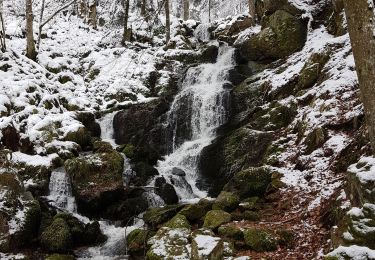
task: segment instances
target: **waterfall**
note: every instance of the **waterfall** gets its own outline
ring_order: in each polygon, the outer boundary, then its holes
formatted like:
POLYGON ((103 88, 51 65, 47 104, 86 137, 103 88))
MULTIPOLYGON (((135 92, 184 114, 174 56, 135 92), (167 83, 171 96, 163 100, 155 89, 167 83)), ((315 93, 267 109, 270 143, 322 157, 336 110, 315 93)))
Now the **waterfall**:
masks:
POLYGON ((103 116, 103 117, 98 120, 101 130, 101 139, 104 141, 108 142, 114 147, 118 146, 117 145, 115 142, 114 138, 114 134, 113 123, 114 117, 117 112, 113 112, 103 116))
POLYGON ((216 132, 217 128, 226 122, 228 116, 229 92, 223 87, 227 82, 228 74, 229 70, 234 66, 233 49, 223 44, 219 49, 219 55, 216 63, 212 64, 203 64, 193 67, 188 70, 180 91, 173 101, 169 112, 167 121, 168 129, 171 133, 171 153, 165 157, 163 161, 159 161, 157 167, 160 174, 170 183, 174 186, 181 202, 192 199, 207 196, 206 192, 199 190, 196 185, 198 177, 198 160, 202 149, 210 144, 216 136, 216 132))
POLYGON ((69 177, 68 176, 63 167, 62 167, 53 171, 51 174, 49 186, 49 194, 47 198, 50 202, 54 206, 65 211, 72 212, 72 213, 76 212, 76 204, 75 199, 72 194, 72 191, 69 177))
POLYGON ((194 33, 195 38, 202 42, 209 42, 210 40, 211 35, 210 34, 209 29, 211 25, 211 23, 201 23, 203 24, 199 24, 195 30, 194 33))

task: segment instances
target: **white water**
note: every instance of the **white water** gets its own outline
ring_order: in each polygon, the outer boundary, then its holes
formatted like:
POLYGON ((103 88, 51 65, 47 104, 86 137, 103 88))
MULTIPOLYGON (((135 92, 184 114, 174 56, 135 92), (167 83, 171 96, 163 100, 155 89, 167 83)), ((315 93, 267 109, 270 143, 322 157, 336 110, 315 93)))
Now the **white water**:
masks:
POLYGON ((203 24, 199 24, 195 30, 194 33, 195 38, 203 42, 209 42, 210 38, 210 34, 209 29, 211 25, 211 23, 201 23, 203 24))
POLYGON ((113 122, 115 114, 118 112, 116 110, 115 112, 109 113, 105 115, 101 118, 98 121, 99 124, 101 129, 101 137, 102 141, 105 141, 109 143, 114 147, 117 147, 117 144, 115 143, 114 136, 113 122))
POLYGON ((196 67, 190 68, 182 85, 182 89, 175 99, 171 107, 168 118, 168 123, 174 127, 173 142, 173 152, 164 158, 164 160, 158 162, 157 168, 159 172, 168 182, 173 184, 179 197, 180 201, 190 200, 199 197, 199 198, 206 197, 207 193, 198 189, 196 185, 198 177, 198 164, 199 156, 203 148, 209 145, 216 136, 216 129, 227 121, 227 110, 226 108, 228 91, 222 86, 227 82, 228 72, 234 65, 233 55, 235 50, 227 46, 220 46, 217 62, 213 64, 202 64, 196 67), (176 124, 181 108, 181 103, 186 101, 187 99, 189 103, 189 111, 191 111, 191 121, 187 123, 192 136, 181 145, 176 142, 176 135, 180 126, 176 124), (175 167, 182 169, 186 174, 186 176, 177 176, 172 174, 172 169, 175 167))

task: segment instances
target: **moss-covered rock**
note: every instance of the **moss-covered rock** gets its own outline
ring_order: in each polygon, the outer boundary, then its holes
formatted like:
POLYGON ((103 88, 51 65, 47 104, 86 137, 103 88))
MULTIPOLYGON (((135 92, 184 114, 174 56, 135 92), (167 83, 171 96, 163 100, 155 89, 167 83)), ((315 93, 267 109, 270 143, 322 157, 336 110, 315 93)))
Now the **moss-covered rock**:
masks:
POLYGON ((114 150, 111 144, 107 142, 103 141, 96 140, 98 141, 93 142, 93 151, 96 153, 109 153, 114 151, 114 150))
POLYGON ((168 227, 174 229, 179 228, 183 228, 190 229, 191 227, 189 222, 185 216, 180 214, 178 214, 175 216, 164 225, 166 227, 168 227))
POLYGON ((160 208, 152 208, 146 211, 143 217, 145 223, 152 227, 152 228, 156 228, 162 224, 166 222, 172 218, 180 211, 183 206, 179 205, 171 205, 160 208))
POLYGON ((253 210, 258 208, 259 197, 251 197, 242 201, 239 205, 240 208, 246 210, 253 210))
POLYGON ((91 136, 90 132, 84 127, 81 127, 74 131, 67 132, 64 138, 65 141, 71 141, 76 143, 80 145, 83 150, 87 150, 91 148, 92 147, 91 136))
POLYGON ((306 151, 304 151, 308 154, 312 153, 315 150, 321 147, 326 141, 328 137, 328 134, 326 129, 319 127, 309 133, 306 137, 304 141, 305 147, 306 145, 306 151))
POLYGON ((179 259, 190 259, 190 245, 189 247, 190 231, 187 229, 172 229, 164 227, 159 229, 155 236, 149 239, 147 243, 150 248, 146 255, 146 259, 151 260, 160 260, 164 259, 168 260, 179 259))
POLYGON ((230 212, 237 208, 237 207, 239 204, 240 201, 239 196, 231 192, 223 191, 219 194, 219 195, 217 199, 215 201, 212 207, 215 210, 222 210, 230 212))
POLYGON ((285 57, 299 50, 303 47, 306 40, 307 32, 307 27, 306 23, 300 20, 291 14, 283 10, 277 10, 275 13, 263 20, 263 26, 261 32, 247 40, 237 45, 242 55, 249 60, 273 60, 285 57))
POLYGON ((150 232, 146 230, 140 229, 136 229, 132 231, 127 235, 126 240, 127 246, 130 253, 130 254, 135 255, 142 254, 145 249, 147 244, 147 240, 150 236, 150 232))
POLYGON ((260 219, 259 213, 255 211, 245 210, 247 211, 243 212, 243 219, 250 221, 259 221, 260 219))
POLYGON ((256 196, 262 196, 266 193, 267 189, 271 183, 272 179, 272 173, 269 168, 265 167, 259 167, 257 168, 250 168, 246 170, 238 172, 228 183, 224 188, 225 191, 232 192, 238 195, 241 199, 256 196))
POLYGON ((213 202, 206 199, 201 199, 197 204, 193 204, 185 206, 179 213, 179 214, 183 215, 190 221, 194 222, 199 220, 206 215, 206 213, 212 209, 212 206, 213 202))
POLYGON ((253 229, 245 229, 243 232, 246 245, 250 247, 253 250, 260 252, 273 251, 277 249, 278 244, 274 234, 271 232, 267 230, 259 229, 251 228, 253 229))
POLYGON ((215 229, 222 225, 231 221, 231 215, 228 213, 222 210, 211 210, 206 214, 203 226, 205 228, 215 229))
POLYGON ((121 154, 115 151, 104 153, 98 153, 68 160, 64 164, 66 171, 69 175, 72 181, 73 192, 76 196, 79 210, 90 214, 96 214, 104 208, 102 207, 107 207, 109 201, 114 202, 123 192, 123 175, 124 159, 121 154))
POLYGON ((72 248, 72 235, 70 231, 69 227, 65 220, 61 218, 56 218, 49 227, 47 227, 41 235, 41 239, 40 242, 42 246, 46 251, 51 252, 55 252, 62 253, 69 252, 72 248))
POLYGON ((211 260, 222 259, 224 254, 224 247, 223 242, 221 238, 212 236, 204 235, 197 235, 192 239, 191 248, 191 255, 190 259, 195 260, 211 260))
POLYGON ((243 233, 241 229, 234 224, 227 224, 229 225, 224 225, 219 227, 218 229, 218 233, 220 236, 232 239, 241 240, 243 239, 243 233))

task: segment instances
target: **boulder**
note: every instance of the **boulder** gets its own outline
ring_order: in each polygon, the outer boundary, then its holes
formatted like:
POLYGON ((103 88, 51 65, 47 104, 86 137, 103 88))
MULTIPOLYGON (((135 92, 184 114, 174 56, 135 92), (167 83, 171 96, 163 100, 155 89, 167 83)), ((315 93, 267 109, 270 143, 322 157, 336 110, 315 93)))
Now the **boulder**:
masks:
POLYGON ((189 205, 187 205, 178 213, 182 215, 183 215, 190 221, 195 222, 203 218, 207 213, 209 211, 212 209, 212 202, 206 199, 201 199, 198 203, 189 205))
POLYGON ((264 19, 263 26, 261 32, 244 41, 237 43, 236 47, 240 49, 240 52, 243 57, 249 60, 258 61, 271 61, 286 57, 299 50, 302 49, 305 43, 307 35, 307 24, 286 11, 278 10, 270 16, 264 19))
POLYGON ((95 116, 93 113, 87 112, 77 112, 76 116, 78 121, 80 121, 91 134, 91 136, 96 137, 100 137, 101 135, 101 130, 100 126, 96 121, 95 116))
POLYGON ((115 151, 108 153, 99 153, 68 160, 65 163, 65 168, 72 181, 72 188, 77 200, 78 210, 90 214, 96 215, 99 213, 110 204, 118 200, 123 193, 123 172, 124 160, 120 153, 115 151))
POLYGON ((328 137, 328 133, 326 129, 319 127, 314 129, 305 137, 304 144, 306 147, 305 152, 306 154, 310 154, 315 150, 323 146, 326 141, 327 141, 328 137))
POLYGON ((255 1, 256 13, 259 20, 274 13, 278 10, 283 10, 288 12, 293 15, 301 15, 304 11, 300 10, 292 4, 287 0, 257 0, 255 1))
POLYGON ((234 177, 224 186, 224 191, 232 192, 238 195, 242 199, 251 197, 256 196, 260 196, 258 197, 264 196, 272 180, 272 174, 271 170, 267 167, 259 167, 255 168, 249 168, 245 170, 241 171, 234 175, 234 177))
POLYGON ((177 204, 179 200, 176 192, 173 185, 167 183, 164 177, 158 177, 155 181, 155 189, 156 187, 155 193, 161 197, 167 205, 177 204))
POLYGON ((164 228, 159 229, 154 237, 150 238, 147 243, 150 248, 146 255, 146 259, 151 260, 177 259, 190 259, 190 246, 189 242, 190 236, 190 230, 182 228, 178 229, 173 229, 166 227, 162 227, 164 228))
POLYGON ((128 234, 126 238, 127 247, 130 254, 134 256, 141 255, 142 255, 146 247, 148 238, 149 238, 150 234, 150 232, 146 230, 140 229, 135 229, 128 234))
POLYGON ((243 231, 245 242, 247 246, 254 250, 258 252, 262 252, 273 251, 277 250, 278 244, 274 234, 268 230, 251 228, 252 229, 247 229, 243 231))
POLYGON ((146 211, 143 217, 144 222, 152 228, 156 228, 162 224, 173 218, 182 208, 184 206, 180 205, 171 205, 160 208, 152 208, 146 211))
POLYGON ((62 253, 69 252, 72 248, 73 244, 72 243, 72 234, 70 233, 70 229, 68 225, 64 219, 60 218, 56 218, 49 227, 46 228, 41 235, 40 243, 44 249, 49 252, 53 252, 62 253))
POLYGON ((219 195, 217 199, 215 201, 212 207, 214 210, 219 209, 230 212, 231 211, 235 210, 239 204, 240 200, 238 196, 232 192, 222 191, 219 195))
POLYGON ((121 199, 116 202, 112 202, 106 209, 103 213, 102 211, 103 216, 109 219, 121 220, 123 224, 128 224, 133 222, 134 217, 147 210, 149 205, 147 199, 141 194, 135 197, 125 197, 121 199))
POLYGON ((218 230, 218 234, 223 237, 238 240, 243 240, 243 233, 241 229, 235 225, 233 224, 227 224, 229 225, 224 225, 219 227, 218 230))
POLYGON ((19 149, 20 145, 20 136, 16 128, 12 125, 8 125, 8 126, 2 129, 1 130, 1 135, 2 135, 1 139, 1 143, 7 148, 13 151, 17 151, 19 149))
POLYGON ((222 210, 211 210, 206 214, 203 226, 205 228, 215 229, 222 225, 227 223, 231 221, 231 215, 228 213, 222 210))
POLYGON ((174 229, 179 228, 183 228, 190 229, 191 227, 189 222, 185 216, 180 214, 178 214, 175 216, 164 225, 166 227, 168 227, 174 229))
POLYGON ((186 175, 185 171, 184 171, 181 169, 177 167, 173 167, 172 171, 172 175, 180 176, 181 177, 185 177, 186 175))
POLYGON ((66 134, 64 138, 65 141, 71 141, 76 143, 79 144, 82 149, 82 150, 86 151, 90 149, 92 146, 91 138, 91 134, 85 127, 81 127, 76 130, 68 132, 66 134))
POLYGON ((196 260, 210 260, 223 259, 224 251, 224 247, 222 239, 218 237, 215 237, 207 235, 197 235, 192 239, 191 248, 191 258, 189 259, 196 260))

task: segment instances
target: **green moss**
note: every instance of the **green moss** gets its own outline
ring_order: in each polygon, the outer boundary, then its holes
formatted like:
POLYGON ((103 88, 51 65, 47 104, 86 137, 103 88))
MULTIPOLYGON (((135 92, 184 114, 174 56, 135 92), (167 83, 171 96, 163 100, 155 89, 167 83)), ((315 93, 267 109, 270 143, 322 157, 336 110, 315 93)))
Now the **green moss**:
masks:
POLYGON ((277 249, 277 241, 274 235, 274 234, 267 230, 259 229, 251 228, 253 229, 247 229, 243 232, 246 245, 250 247, 252 249, 258 252, 260 252, 273 251, 277 249))
POLYGON ((155 228, 159 226, 172 218, 181 210, 182 206, 180 205, 169 205, 162 208, 152 208, 147 211, 146 212, 143 217, 145 223, 149 225, 153 228, 155 228))
POLYGON ((243 214, 243 218, 246 220, 253 221, 259 221, 260 219, 259 213, 258 212, 246 210, 243 214))
POLYGON ((183 215, 190 221, 197 221, 199 220, 206 215, 206 213, 212 209, 212 202, 206 199, 201 199, 197 204, 193 204, 185 206, 179 213, 179 214, 183 215))
POLYGON ((135 254, 143 252, 144 249, 146 244, 147 244, 147 239, 149 236, 149 231, 141 229, 136 229, 132 231, 131 231, 126 238, 128 249, 131 254, 135 254))
POLYGON ((238 196, 232 192, 222 191, 214 203, 212 207, 215 210, 219 210, 232 211, 237 208, 238 204, 239 204, 240 200, 238 196))
POLYGON ((57 252, 61 253, 68 252, 72 247, 72 236, 69 230, 68 224, 61 218, 56 218, 49 227, 47 227, 41 235, 41 244, 44 249, 49 252, 57 252))
POLYGON ((258 207, 258 205, 259 197, 251 197, 247 199, 246 199, 239 204, 241 205, 239 205, 242 209, 249 210, 257 209, 258 207))
POLYGON ((113 152, 114 150, 111 144, 107 142, 103 141, 95 141, 93 144, 93 151, 97 153, 104 153, 113 152))
POLYGON ((76 258, 74 256, 70 255, 54 254, 53 255, 49 255, 49 256, 44 259, 46 260, 75 260, 76 258))
POLYGON ((215 229, 222 225, 231 221, 231 215, 228 213, 222 210, 211 210, 206 214, 203 226, 204 228, 215 229))
POLYGON ((135 147, 131 144, 127 144, 124 148, 122 152, 127 156, 125 157, 127 157, 131 159, 134 157, 135 151, 135 147))
POLYGON ((76 143, 80 145, 82 149, 85 149, 92 146, 91 139, 91 135, 89 131, 84 127, 80 127, 77 131, 72 131, 67 133, 64 139, 66 141, 71 141, 76 143))
POLYGON ((224 237, 238 240, 242 240, 243 238, 243 234, 240 228, 234 225, 223 225, 225 226, 220 226, 218 229, 218 233, 219 235, 224 237))
POLYGON ((175 216, 164 225, 166 227, 168 227, 174 229, 181 228, 185 228, 190 229, 191 227, 189 222, 185 216, 180 214, 178 214, 175 216))
POLYGON ((149 260, 164 260, 164 258, 156 254, 151 250, 149 250, 146 255, 146 259, 149 260))

